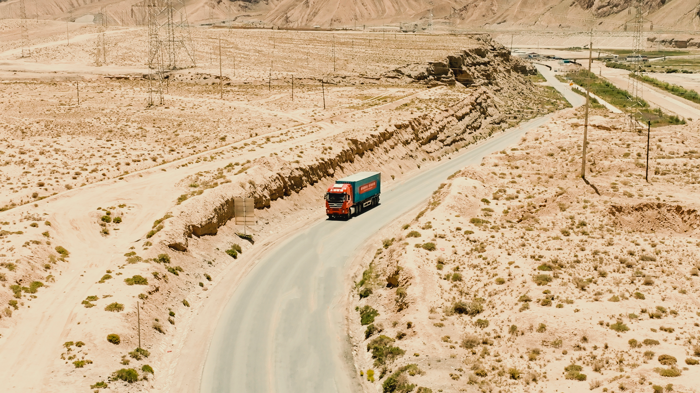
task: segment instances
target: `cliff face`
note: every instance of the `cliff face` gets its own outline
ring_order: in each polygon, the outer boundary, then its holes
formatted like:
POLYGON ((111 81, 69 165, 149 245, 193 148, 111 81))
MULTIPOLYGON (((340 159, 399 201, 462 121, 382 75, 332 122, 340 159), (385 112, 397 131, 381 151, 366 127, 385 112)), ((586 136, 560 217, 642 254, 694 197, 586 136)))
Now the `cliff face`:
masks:
MULTIPOLYGON (((391 83, 427 83, 431 86, 463 84, 452 89, 430 89, 427 98, 406 104, 404 110, 417 113, 406 120, 392 122, 372 130, 353 130, 339 137, 324 141, 331 153, 306 148, 303 160, 288 161, 275 156, 265 157, 252 161, 247 172, 238 176, 231 182, 207 191, 203 195, 187 200, 173 210, 173 218, 166 221, 163 231, 152 239, 178 251, 188 251, 189 238, 217 234, 218 230, 234 217, 236 198, 244 195, 254 198, 255 209, 267 209, 276 201, 289 197, 342 174, 348 174, 369 166, 381 171, 386 176, 392 176, 391 164, 419 167, 422 161, 434 160, 488 137, 517 123, 533 107, 545 108, 547 100, 540 90, 544 88, 533 84, 527 76, 534 72, 532 66, 511 55, 504 47, 485 36, 476 38, 482 44, 450 56, 443 60, 424 64, 412 64, 384 74, 382 79, 394 79, 391 83), (440 103, 440 109, 421 109, 428 103, 440 103)), ((560 107, 548 107, 552 111, 560 107)))

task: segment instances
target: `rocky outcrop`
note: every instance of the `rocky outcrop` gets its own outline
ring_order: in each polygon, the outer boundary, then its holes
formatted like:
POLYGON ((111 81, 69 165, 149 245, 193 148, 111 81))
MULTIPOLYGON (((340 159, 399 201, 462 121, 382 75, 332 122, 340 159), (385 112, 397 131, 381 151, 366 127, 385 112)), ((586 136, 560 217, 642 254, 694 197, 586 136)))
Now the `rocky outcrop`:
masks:
POLYGON ((508 80, 507 76, 513 72, 523 75, 533 75, 538 73, 531 63, 517 57, 511 56, 510 51, 502 45, 495 42, 488 36, 477 36, 477 40, 483 43, 480 45, 449 56, 443 61, 431 62, 427 64, 409 64, 386 73, 382 76, 389 78, 407 77, 416 82, 431 84, 440 83, 453 86, 456 82, 466 86, 497 85, 508 80))
POLYGON ((294 194, 327 178, 332 178, 348 164, 381 150, 388 160, 397 146, 401 146, 415 154, 425 156, 437 155, 446 149, 466 145, 490 135, 495 129, 500 129, 506 126, 498 109, 495 98, 487 89, 482 87, 470 92, 448 110, 425 114, 403 122, 378 130, 348 138, 344 147, 340 149, 331 157, 325 156, 316 158, 312 163, 291 163, 275 156, 261 158, 255 161, 248 173, 240 176, 240 180, 205 191, 203 195, 187 200, 173 210, 174 217, 166 221, 164 229, 158 234, 162 243, 176 251, 187 251, 189 238, 195 236, 216 235, 219 228, 235 217, 235 208, 234 196, 253 197, 256 210, 269 208, 274 201, 294 194), (245 189, 240 185, 247 185, 245 189))
POLYGON ((393 77, 439 83, 458 82, 470 87, 453 90, 448 96, 454 101, 440 110, 436 109, 378 129, 347 134, 341 139, 323 141, 333 145, 332 155, 327 152, 313 155, 306 151, 304 161, 286 161, 275 155, 258 159, 252 163, 246 173, 236 176, 235 181, 207 190, 200 196, 186 200, 173 211, 173 218, 166 221, 164 229, 158 234, 160 241, 175 250, 187 251, 189 238, 216 234, 219 229, 235 216, 235 196, 253 197, 255 209, 269 208, 274 201, 293 195, 328 178, 335 177, 338 172, 345 173, 356 160, 377 160, 373 162, 387 163, 408 158, 416 164, 425 159, 433 159, 489 136, 494 132, 507 128, 510 120, 522 118, 522 110, 533 105, 537 99, 533 84, 524 76, 535 72, 531 65, 511 56, 507 49, 485 37, 482 45, 422 66, 412 65, 393 71, 393 77))
MULTIPOLYGON (((576 2, 582 9, 591 11, 595 17, 602 18, 619 13, 634 6, 633 0, 576 0, 576 2)), ((646 11, 654 12, 666 4, 669 0, 642 0, 642 8, 646 11)))

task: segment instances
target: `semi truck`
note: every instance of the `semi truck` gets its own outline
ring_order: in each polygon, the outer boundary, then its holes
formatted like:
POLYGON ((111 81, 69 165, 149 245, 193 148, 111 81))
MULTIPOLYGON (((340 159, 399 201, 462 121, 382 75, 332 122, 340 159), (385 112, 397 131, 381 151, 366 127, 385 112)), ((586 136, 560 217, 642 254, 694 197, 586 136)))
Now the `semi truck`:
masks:
POLYGON ((372 207, 378 205, 381 191, 381 172, 360 172, 335 181, 333 185, 329 187, 325 196, 327 216, 331 219, 340 218, 348 220, 354 215, 360 215, 362 211, 372 207))

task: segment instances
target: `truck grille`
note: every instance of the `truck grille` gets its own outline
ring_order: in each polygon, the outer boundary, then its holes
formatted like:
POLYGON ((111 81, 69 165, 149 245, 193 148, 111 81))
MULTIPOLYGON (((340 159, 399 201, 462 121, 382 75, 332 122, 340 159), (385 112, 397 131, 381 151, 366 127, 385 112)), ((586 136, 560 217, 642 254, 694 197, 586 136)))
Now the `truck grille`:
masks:
POLYGON ((341 209, 343 205, 343 203, 331 203, 329 202, 328 204, 330 209, 341 209))

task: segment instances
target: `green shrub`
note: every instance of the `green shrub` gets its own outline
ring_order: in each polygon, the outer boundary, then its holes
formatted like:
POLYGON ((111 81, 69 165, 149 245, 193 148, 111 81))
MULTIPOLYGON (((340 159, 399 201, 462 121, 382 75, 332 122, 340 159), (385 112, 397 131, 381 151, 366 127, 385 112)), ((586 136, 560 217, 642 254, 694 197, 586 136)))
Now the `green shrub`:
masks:
POLYGON ((168 254, 162 253, 164 254, 159 254, 156 259, 156 262, 160 263, 164 263, 166 264, 171 262, 170 258, 168 254))
POLYGON ((365 339, 367 339, 373 335, 381 331, 379 330, 381 329, 377 328, 373 323, 368 325, 365 331, 365 339))
POLYGON ((428 251, 433 251, 436 249, 436 245, 434 243, 430 242, 429 242, 422 245, 422 248, 428 251))
POLYGON ((131 368, 127 369, 121 369, 115 372, 112 377, 116 380, 121 380, 130 383, 136 382, 138 379, 138 375, 137 371, 131 368))
POLYGON ((10 288, 14 294, 14 297, 17 298, 21 298, 22 296, 22 287, 19 285, 14 284, 16 285, 11 285, 10 288))
POLYGON ((566 371, 565 377, 566 379, 571 380, 585 381, 588 377, 584 374, 580 373, 582 370, 582 366, 577 365, 575 364, 571 364, 565 368, 565 373, 566 371))
POLYGON ((146 364, 142 366, 142 372, 147 373, 154 374, 154 372, 153 368, 149 365, 146 364))
POLYGON ((667 369, 661 368, 656 368, 653 370, 663 377, 677 377, 681 375, 681 370, 678 369, 674 367, 672 367, 667 369))
POLYGON ((108 384, 103 381, 101 381, 94 384, 95 385, 90 385, 90 388, 93 389, 101 389, 105 388, 105 390, 108 386, 108 384))
POLYGON ((484 319, 477 319, 477 322, 476 320, 475 325, 479 328, 484 329, 488 327, 489 325, 489 321, 484 319))
POLYGON ((137 360, 141 360, 142 358, 146 358, 150 356, 150 352, 148 350, 138 347, 136 349, 130 352, 129 351, 129 356, 134 359, 137 360))
POLYGON ((110 304, 105 307, 105 311, 114 312, 120 312, 124 310, 124 305, 116 302, 110 304))
POLYGON ((384 239, 382 242, 384 250, 385 249, 389 248, 394 242, 396 240, 393 238, 389 239, 384 239))
POLYGON ((105 223, 111 223, 112 221, 112 217, 108 215, 105 215, 101 217, 101 221, 105 223))
POLYGON ((660 364, 667 366, 671 366, 676 364, 678 360, 674 357, 670 355, 663 354, 658 357, 658 360, 660 364))
POLYGON ((242 248, 237 244, 232 244, 230 248, 229 249, 224 252, 233 258, 236 259, 237 259, 238 254, 241 253, 242 253, 242 248))
POLYGON ((148 285, 148 283, 147 279, 139 275, 135 275, 131 278, 127 278, 123 281, 125 281, 127 285, 148 285))
POLYGON ((686 358, 685 361, 686 364, 689 365, 698 365, 700 363, 697 359, 691 358, 686 358))
POLYGON ((460 281, 460 283, 463 279, 461 274, 459 273, 453 273, 451 279, 451 280, 457 282, 455 281, 460 281))
POLYGON ((172 267, 168 266, 167 265, 166 270, 169 272, 174 275, 179 276, 179 272, 183 272, 184 271, 180 266, 176 266, 172 267))
POLYGON ((501 285, 505 284, 506 280, 500 277, 499 277, 497 278, 496 278, 495 282, 497 285, 501 285))
POLYGON ((83 368, 86 364, 90 364, 94 363, 90 360, 84 359, 86 360, 79 360, 73 361, 75 368, 83 368))
POLYGON ((99 283, 103 283, 107 280, 111 279, 113 277, 109 274, 105 274, 98 282, 99 283))
POLYGON ((116 334, 109 334, 107 337, 107 341, 111 343, 116 345, 120 344, 120 336, 116 334))
POLYGON ((539 274, 533 277, 533 281, 539 286, 541 286, 549 284, 552 280, 552 276, 545 274, 539 274))
POLYGON ((370 369, 368 369, 367 372, 367 379, 368 381, 373 383, 375 381, 374 374, 374 370, 370 369))
POLYGON ((405 351, 392 345, 395 340, 384 335, 381 335, 369 342, 367 346, 367 350, 372 352, 372 358, 375 359, 374 363, 376 367, 382 366, 389 362, 393 361, 397 357, 403 355, 405 351))
POLYGON ((383 388, 383 393, 407 393, 412 391, 415 389, 415 385, 409 383, 405 375, 406 372, 410 375, 423 374, 416 364, 409 364, 400 368, 386 379, 382 386, 383 388))
POLYGON ((413 230, 415 231, 411 231, 405 236, 408 238, 418 238, 422 236, 420 232, 413 230))
POLYGON ((618 321, 615 323, 610 325, 610 328, 615 331, 618 332, 625 332, 631 330, 625 324, 620 321, 618 321))
POLYGON ((379 314, 379 312, 375 309, 368 305, 364 306, 358 310, 360 314, 361 320, 361 325, 368 325, 374 322, 374 320, 379 314))
POLYGON ((114 223, 117 224, 121 223, 122 221, 122 217, 115 217, 113 220, 114 223))
POLYGON ((37 293, 39 288, 43 287, 44 285, 42 282, 38 281, 34 281, 30 284, 29 288, 23 287, 22 290, 28 293, 33 294, 37 293))
POLYGON ((544 263, 544 264, 539 265, 537 269, 541 271, 551 271, 553 270, 553 266, 552 265, 548 263, 544 263))
POLYGON ((482 312, 483 312, 483 307, 481 303, 476 301, 470 302, 458 301, 453 304, 453 311, 458 314, 461 314, 471 316, 475 316, 482 312))
POLYGON ((365 298, 369 296, 373 293, 371 289, 369 288, 363 288, 359 291, 359 295, 360 299, 361 299, 365 298))
MULTIPOLYGON (((236 233, 236 235, 240 238, 249 241, 251 244, 255 244, 254 243, 253 235, 251 234, 236 233)), ((239 252, 241 252, 240 249, 239 252)))
POLYGON ((189 302, 185 299, 183 299, 182 304, 187 307, 191 307, 190 306, 189 302))
POLYGON ((663 393, 664 389, 662 386, 658 385, 652 385, 653 392, 656 393, 663 393))
POLYGON ((56 248, 55 246, 55 251, 59 254, 60 254, 62 258, 66 258, 71 254, 65 248, 61 246, 57 246, 56 248))
POLYGON ((646 339, 641 343, 648 346, 658 345, 661 343, 657 340, 651 339, 646 339))
POLYGON ((645 295, 639 292, 635 292, 634 294, 634 298, 637 299, 641 300, 645 300, 645 295))

